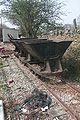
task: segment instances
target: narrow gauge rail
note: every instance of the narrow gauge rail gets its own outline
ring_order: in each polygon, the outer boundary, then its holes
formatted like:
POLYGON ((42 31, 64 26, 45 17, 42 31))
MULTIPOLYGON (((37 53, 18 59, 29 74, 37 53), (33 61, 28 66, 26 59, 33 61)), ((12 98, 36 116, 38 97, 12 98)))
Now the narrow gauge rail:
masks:
MULTIPOLYGON (((13 93, 10 91, 12 91, 8 84, 9 80, 8 82, 8 77, 10 76, 8 76, 6 71, 5 70, 5 69, 6 66, 7 67, 7 71, 11 72, 10 73, 10 75, 14 74, 14 72, 11 65, 9 60, 7 59, 11 56, 8 56, 4 61, 2 57, 1 59, 2 63, 6 65, 5 66, 4 68, 4 66, 1 68, 2 73, 4 78, 4 80, 7 86, 7 90, 8 98, 9 107, 10 107, 8 111, 8 116, 7 116, 9 120, 23 120, 21 116, 19 116, 21 115, 17 113, 19 112, 14 112, 14 104, 13 103, 14 99, 11 93, 13 93)), ((30 120, 32 120, 31 118, 30 120)), ((5 58, 5 57, 4 56, 4 58, 5 58)), ((6 109, 6 108, 5 107, 5 109, 6 109)))
MULTIPOLYGON (((49 80, 51 78, 48 78, 40 73, 36 68, 35 70, 35 66, 34 68, 31 64, 30 65, 27 61, 26 66, 28 66, 31 71, 34 71, 32 72, 40 78, 42 78, 42 80, 48 79, 49 80)), ((73 90, 74 90, 79 93, 80 93, 80 89, 75 86, 74 86, 69 83, 65 81, 65 84, 73 90)), ((19 59, 25 66, 25 61, 23 61, 20 57, 19 59)), ((55 85, 55 80, 54 83, 55 85)), ((51 79, 53 79, 52 77, 51 79)), ((63 82, 64 82, 64 81, 63 80, 63 82)))
MULTIPOLYGON (((23 118, 24 116, 25 119, 25 115, 22 115, 18 113, 15 113, 13 110, 13 106, 9 106, 11 107, 11 113, 9 117, 11 120, 25 120, 23 118), (23 117, 22 117, 22 116, 23 116, 23 117)), ((10 61, 9 62, 7 57, 6 60, 6 64, 9 64, 5 67, 8 67, 11 75, 12 72, 13 74, 13 70, 11 66, 10 61)), ((10 99, 11 98, 9 102, 11 103, 11 99, 13 99, 12 95, 10 94, 9 95, 10 99)), ((4 70, 3 72, 5 73, 2 74, 5 74, 5 78, 7 79, 6 75, 7 73, 6 74, 4 70)), ((31 117, 30 115, 29 118, 31 118, 31 117)), ((16 61, 14 60, 13 58, 14 62, 16 61)), ((12 92, 8 92, 10 93, 12 92)), ((29 119, 31 120, 33 119, 29 119)), ((3 60, 3 62, 4 62, 4 61, 3 60)), ((5 69, 5 68, 4 67, 4 69, 5 69)), ((23 72, 23 71, 22 70, 22 72, 23 72)), ((7 80, 6 79, 6 81, 7 81, 7 80)), ((63 115, 64 115, 64 114, 63 113, 63 115)), ((54 118, 55 118, 55 117, 54 116, 54 118)))
MULTIPOLYGON (((63 102, 60 98, 60 97, 57 96, 56 93, 43 82, 40 80, 39 82, 41 86, 47 90, 48 90, 49 93, 52 94, 56 101, 57 100, 64 108, 66 112, 67 110, 67 114, 68 112, 72 117, 74 120, 80 120, 79 116, 70 108, 72 107, 70 107, 63 102)), ((22 71, 23 71, 22 67, 21 67, 17 64, 22 71)), ((30 68, 28 63, 28 67, 31 69, 31 65, 30 64, 30 68)), ((18 62, 16 61, 15 61, 16 63, 18 62)), ((74 90, 76 90, 75 88, 74 90)), ((33 69, 32 68, 32 70, 33 70, 33 69)), ((34 69, 34 71, 35 71, 35 70, 34 69)), ((25 74, 25 71, 24 72, 25 74)))
MULTIPOLYGON (((32 72, 36 75, 39 75, 37 76, 43 79, 43 80, 48 79, 48 80, 50 79, 44 76, 37 70, 30 64, 27 62, 26 66, 28 66, 31 71, 34 71, 32 72)), ((71 89, 76 91, 76 92, 80 93, 80 90, 76 87, 71 85, 70 83, 66 82, 65 82, 67 86, 71 88, 71 89)), ((23 60, 22 62, 20 58, 20 61, 24 64, 25 64, 23 60)), ((53 79, 52 77, 51 79, 53 79)))
POLYGON ((80 88, 77 88, 77 87, 70 84, 71 83, 66 82, 67 86, 68 86, 72 89, 79 93, 80 93, 80 88))
MULTIPOLYGON (((72 109, 65 104, 53 91, 44 83, 41 81, 40 82, 43 87, 43 88, 47 89, 49 93, 53 95, 53 97, 55 97, 58 102, 66 109, 64 110, 68 110, 67 111, 75 120, 79 120, 80 119, 76 114, 76 113, 72 111, 72 109)), ((29 65, 28 66, 29 68, 29 65)), ((31 68, 30 67, 30 69, 31 69, 31 68)))
MULTIPOLYGON (((72 90, 70 91, 77 91, 75 92, 80 93, 79 89, 75 87, 74 87, 68 83, 66 81, 66 85, 72 90)), ((28 62, 28 67, 32 70, 37 74, 36 69, 35 71, 35 67, 34 69, 28 62)), ((59 99, 58 100, 62 102, 62 100, 57 97, 59 96, 56 96, 56 92, 54 95, 54 92, 53 92, 54 96, 58 98, 59 99)), ((78 114, 77 116, 76 112, 74 112, 76 115, 78 119, 78 114)), ((69 105, 69 108, 72 112, 71 108, 72 109, 69 105)), ((52 90, 53 91, 54 91, 54 85, 52 90)), ((50 90, 51 90, 51 86, 50 85, 50 90)), ((64 106, 65 104, 64 103, 66 102, 63 102, 64 106)), ((48 86, 48 84, 46 85, 48 86)), ((75 109, 74 111, 76 111, 75 109)), ((67 107, 67 106, 66 105, 66 107, 67 107)), ((80 118, 79 117, 79 119, 80 119, 80 118)), ((48 88, 49 88, 49 87, 48 87, 48 88)))
POLYGON ((47 84, 47 85, 51 90, 55 92, 55 93, 64 103, 68 104, 69 107, 73 110, 74 110, 74 111, 80 118, 80 98, 79 100, 80 91, 77 91, 79 90, 75 88, 71 85, 69 83, 67 84, 67 83, 63 85, 53 85, 47 84), (68 86, 68 84, 69 84, 71 86, 68 86))
MULTIPOLYGON (((76 91, 77 93, 80 93, 80 88, 77 88, 75 85, 71 85, 69 82, 66 82, 64 83, 65 86, 69 87, 71 89, 71 91, 76 91)), ((52 88, 53 89, 53 85, 50 85, 50 88, 52 88)), ((57 88, 57 85, 56 85, 57 88)), ((63 84, 63 83, 62 84, 63 84)), ((79 87, 80 87, 80 86, 79 87)))

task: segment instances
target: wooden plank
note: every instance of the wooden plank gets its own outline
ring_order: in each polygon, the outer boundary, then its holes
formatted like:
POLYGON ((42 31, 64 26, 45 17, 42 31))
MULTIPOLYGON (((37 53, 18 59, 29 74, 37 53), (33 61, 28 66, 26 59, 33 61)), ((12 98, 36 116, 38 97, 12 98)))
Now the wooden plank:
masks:
POLYGON ((0 100, 0 120, 4 120, 4 115, 3 104, 2 100, 0 100))

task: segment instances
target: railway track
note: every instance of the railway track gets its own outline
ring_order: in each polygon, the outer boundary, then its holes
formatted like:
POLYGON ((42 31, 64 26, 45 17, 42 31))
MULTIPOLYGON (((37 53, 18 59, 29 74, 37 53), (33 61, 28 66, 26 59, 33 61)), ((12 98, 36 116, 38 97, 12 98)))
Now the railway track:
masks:
MULTIPOLYGON (((64 109, 65 111, 65 113, 68 119, 65 120, 68 120, 70 118, 70 119, 71 120, 80 120, 80 116, 73 110, 75 109, 71 109, 73 108, 69 106, 65 103, 66 102, 62 100, 61 96, 59 96, 58 93, 57 95, 55 91, 57 86, 56 86, 54 91, 54 86, 50 85, 50 86, 44 82, 43 82, 39 79, 35 79, 35 81, 31 80, 29 81, 32 82, 31 86, 33 83, 33 89, 35 86, 36 88, 35 83, 37 83, 37 87, 39 87, 39 88, 44 90, 48 92, 48 94, 50 94, 54 100, 54 101, 58 101, 56 102, 58 103, 63 107, 60 109, 64 109), (71 119, 70 116, 72 117, 71 119)), ((14 70, 15 67, 12 67, 11 61, 13 60, 15 65, 17 66, 16 69, 18 69, 21 73, 22 75, 22 73, 25 74, 26 78, 28 75, 28 77, 30 77, 29 74, 31 75, 31 73, 28 69, 27 73, 28 71, 27 75, 25 70, 24 72, 24 67, 25 69, 26 70, 25 66, 22 65, 22 67, 19 65, 17 61, 19 60, 16 58, 14 60, 10 54, 10 59, 6 58, 6 61, 7 65, 3 65, 10 71, 5 71, 5 67, 3 70, 3 74, 5 75, 4 78, 5 76, 5 81, 8 81, 6 80, 11 79, 11 81, 13 80, 14 84, 17 84, 16 80, 15 82, 14 79, 17 79, 15 78, 14 77, 14 72, 17 72, 15 71, 14 70), (8 73, 10 73, 9 75, 8 77, 8 73), (12 60, 10 60, 11 58, 12 60), (9 77, 10 75, 10 79, 9 77)), ((80 87, 77 87, 68 83, 67 82, 65 86, 68 86, 70 90, 75 92, 76 90, 76 93, 80 93, 79 88, 80 87)), ((14 119, 18 120, 18 119, 20 120, 21 118, 18 113, 16 116, 16 118, 14 118, 15 114, 15 112, 13 116, 11 113, 11 119, 14 120, 14 119)), ((31 65, 27 64, 27 65, 30 69, 31 70, 36 74, 38 75, 38 73, 34 68, 33 69, 31 65)), ((58 118, 65 115, 64 114, 58 115, 57 115, 53 118, 57 120, 57 118, 60 119, 58 118)), ((15 100, 16 96, 15 95, 15 99, 12 94, 9 93, 9 96, 13 99, 15 100)), ((15 93, 17 92, 17 88, 22 87, 17 85, 17 87, 15 89, 15 93)), ((11 86, 11 92, 14 92, 14 90, 11 86)), ((18 98, 19 100, 20 95, 18 94, 19 97, 18 98)), ((43 76, 41 77, 43 78, 45 77, 43 76)), ((59 93, 61 91, 57 92, 59 93)), ((39 75, 41 76, 41 74, 39 75)), ((34 74, 33 76, 35 76, 34 74)), ((10 82, 9 80, 8 82, 10 82)), ((61 119, 63 120, 63 118, 61 119)))
MULTIPOLYGON (((27 62, 26 64, 29 68, 32 72, 33 70, 33 74, 34 72, 36 76, 37 74, 37 76, 42 78, 43 80, 47 79, 45 80, 50 80, 48 76, 48 78, 42 74, 40 73, 42 72, 40 72, 34 67, 27 62)), ((78 88, 76 85, 71 85, 70 83, 66 82, 64 83, 73 90, 77 91, 76 92, 80 93, 80 87, 79 89, 80 85, 78 88)), ((24 64, 25 61, 22 62, 21 58, 20 61, 24 64)), ((56 83, 54 80, 54 85, 56 83)), ((52 80, 53 80, 52 76, 51 79, 52 80)))
POLYGON ((78 87, 75 85, 71 85, 70 83, 66 83, 67 85, 68 86, 72 89, 79 93, 80 93, 80 86, 78 87))
POLYGON ((80 99, 79 98, 80 92, 77 92, 77 89, 73 89, 72 87, 65 85, 63 86, 65 87, 61 86, 63 87, 57 86, 53 87, 55 86, 51 87, 48 85, 47 85, 50 89, 50 90, 55 92, 55 96, 56 94, 61 100, 62 101, 71 109, 72 109, 77 116, 80 117, 80 99))
MULTIPOLYGON (((71 115, 74 120, 80 120, 80 118, 78 114, 75 114, 77 113, 73 111, 75 110, 71 110, 73 109, 69 106, 63 101, 62 100, 58 95, 57 96, 55 91, 54 93, 54 89, 50 88, 50 87, 40 80, 39 82, 38 80, 39 85, 42 86, 43 89, 48 90, 49 93, 53 95, 52 96, 64 107, 65 111, 67 111, 67 113, 71 115)), ((79 93, 80 93, 80 92, 75 86, 75 88, 68 83, 67 82, 67 86, 70 88, 72 89, 70 90, 73 90, 79 93)), ((22 68, 19 69, 24 70, 22 68)), ((29 68, 29 63, 28 66, 29 68)), ((16 62, 16 61, 15 60, 15 62, 16 62)), ((20 66, 19 65, 19 67, 20 67, 20 66)), ((31 67, 30 68, 31 70, 31 67)), ((32 70, 33 70, 33 69, 32 68, 32 70)), ((25 71, 24 72, 25 74, 25 71)))
MULTIPOLYGON (((9 109, 5 108, 7 109, 6 113, 8 111, 6 118, 7 117, 6 119, 11 120, 22 120, 20 116, 15 112, 14 111, 14 103, 16 100, 17 98, 19 100, 20 95, 17 93, 19 89, 19 87, 22 87, 18 83, 17 84, 15 80, 16 76, 16 74, 14 78, 14 73, 17 73, 15 72, 19 73, 17 72, 19 69, 17 69, 15 65, 13 65, 13 67, 11 62, 10 64, 11 60, 8 56, 8 58, 4 59, 6 58, 3 59, 2 57, 2 62, 4 65, 1 69, 3 77, 3 80, 7 86, 7 89, 9 90, 6 91, 8 95, 6 99, 8 99, 9 106, 10 108, 9 109), (9 84, 13 84, 14 87, 13 87, 9 84), (16 72, 15 70, 17 70, 16 72)), ((20 78, 22 76, 19 76, 19 80, 20 78)), ((24 91, 22 88, 20 91, 23 90, 24 91)), ((20 70, 19 72, 20 75, 20 70)))

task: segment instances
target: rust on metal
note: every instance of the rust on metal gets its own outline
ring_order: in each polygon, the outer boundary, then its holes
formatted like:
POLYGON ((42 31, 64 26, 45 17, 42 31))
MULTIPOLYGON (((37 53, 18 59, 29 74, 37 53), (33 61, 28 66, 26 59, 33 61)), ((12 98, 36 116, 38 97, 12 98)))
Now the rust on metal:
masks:
POLYGON ((74 118, 76 120, 80 120, 80 119, 76 113, 70 108, 70 105, 69 107, 56 95, 55 92, 50 90, 47 86, 48 85, 45 85, 41 80, 40 82, 46 87, 44 88, 48 88, 47 89, 55 98, 64 108, 66 111, 67 112, 73 117, 71 118, 74 118))
POLYGON ((75 87, 74 87, 68 83, 66 84, 72 89, 79 93, 80 93, 80 90, 75 87))
MULTIPOLYGON (((51 91, 47 85, 40 80, 41 86, 43 85, 43 87, 45 87, 53 96, 64 108, 66 112, 70 114, 74 120, 80 120, 80 119, 76 113, 70 108, 70 105, 69 107, 56 95, 54 91, 51 91)), ((18 67, 22 70, 23 72, 22 68, 18 67)), ((29 64, 28 63, 28 65, 29 65, 29 64)), ((26 74, 25 73, 25 75, 26 75, 26 74)))

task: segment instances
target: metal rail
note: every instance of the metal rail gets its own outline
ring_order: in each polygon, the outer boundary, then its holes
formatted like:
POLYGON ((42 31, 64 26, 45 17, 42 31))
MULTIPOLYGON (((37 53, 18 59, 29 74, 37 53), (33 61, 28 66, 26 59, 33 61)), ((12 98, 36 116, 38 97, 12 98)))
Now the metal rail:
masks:
MULTIPOLYGON (((45 76, 42 75, 44 74, 42 74, 37 70, 34 68, 28 63, 27 64, 27 65, 30 69, 34 71, 34 73, 35 73, 42 77, 43 78, 48 79, 50 79, 45 76)), ((75 87, 74 87, 67 82, 66 81, 66 85, 69 87, 73 90, 79 93, 80 93, 80 90, 75 87)))
MULTIPOLYGON (((40 80, 41 85, 42 85, 48 90, 50 94, 52 94, 56 101, 60 103, 64 108, 67 113, 71 115, 71 117, 75 120, 80 120, 80 119, 76 113, 69 107, 57 96, 55 92, 50 89, 45 83, 40 80)), ((23 71, 24 70, 16 63, 21 70, 23 71)), ((30 64, 30 68, 31 70, 31 66, 30 64)), ((28 66, 29 68, 29 63, 28 66)), ((15 60, 15 62, 16 62, 16 61, 15 60)), ((33 70, 33 69, 32 68, 32 70, 33 70)), ((24 73, 25 72, 23 72, 23 73, 24 73)))
POLYGON ((67 111, 72 117, 73 118, 76 120, 80 120, 80 119, 76 114, 70 107, 69 105, 69 107, 57 96, 55 92, 50 89, 46 84, 41 81, 40 81, 43 86, 44 84, 45 89, 46 87, 47 89, 53 96, 53 98, 54 96, 56 100, 64 107, 65 111, 67 111))
POLYGON ((68 87, 69 86, 72 90, 74 90, 79 93, 80 93, 80 89, 79 91, 76 87, 74 87, 68 83, 66 83, 68 87))

